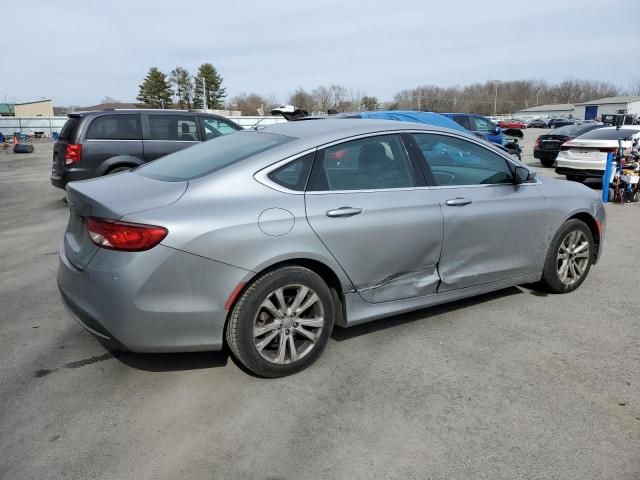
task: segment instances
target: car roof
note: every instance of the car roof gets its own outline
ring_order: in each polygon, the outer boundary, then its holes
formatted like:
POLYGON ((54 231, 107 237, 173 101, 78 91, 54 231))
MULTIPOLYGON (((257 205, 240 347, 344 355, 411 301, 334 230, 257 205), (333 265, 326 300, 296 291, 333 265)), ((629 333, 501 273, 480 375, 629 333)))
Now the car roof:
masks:
POLYGON ((194 115, 210 115, 216 117, 222 117, 219 115, 209 113, 183 109, 153 109, 141 108, 139 109, 111 109, 91 110, 72 112, 67 115, 70 117, 74 117, 103 114, 111 114, 113 113, 126 114, 147 112, 160 113, 168 115, 175 115, 188 113, 194 115))
POLYGON ((320 144, 368 133, 379 133, 407 130, 415 130, 434 131, 466 135, 465 133, 451 129, 416 123, 391 120, 336 118, 328 118, 321 121, 298 121, 261 126, 254 128, 258 131, 288 136, 302 140, 311 140, 315 143, 320 144))

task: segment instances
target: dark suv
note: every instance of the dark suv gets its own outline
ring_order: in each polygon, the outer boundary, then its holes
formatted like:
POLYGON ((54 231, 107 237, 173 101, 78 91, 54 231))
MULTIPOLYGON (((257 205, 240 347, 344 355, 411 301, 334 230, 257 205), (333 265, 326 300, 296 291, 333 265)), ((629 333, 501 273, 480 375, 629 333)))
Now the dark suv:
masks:
POLYGON ((102 110, 67 114, 69 118, 61 131, 59 139, 54 146, 51 182, 55 187, 64 188, 68 182, 93 178, 129 169, 205 140, 242 130, 241 126, 229 120, 219 116, 197 112, 178 110, 102 110))

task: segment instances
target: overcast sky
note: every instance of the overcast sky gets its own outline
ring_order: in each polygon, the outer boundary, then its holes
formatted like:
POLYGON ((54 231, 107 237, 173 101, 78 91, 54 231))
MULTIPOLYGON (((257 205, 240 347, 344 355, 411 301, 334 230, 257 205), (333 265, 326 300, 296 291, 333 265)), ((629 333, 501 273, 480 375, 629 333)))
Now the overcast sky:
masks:
POLYGON ((223 76, 229 97, 240 92, 272 93, 283 103, 299 85, 310 90, 320 85, 334 83, 389 101, 397 91, 422 85, 461 85, 493 79, 503 80, 537 78, 554 82, 570 77, 611 81, 627 88, 632 77, 640 77, 640 0, 512 0, 436 1, 418 0, 334 0, 138 1, 34 0, 28 3, 28 12, 12 15, 1 26, 5 57, 0 66, 0 96, 19 102, 51 97, 56 105, 92 105, 107 95, 121 101, 135 101, 139 85, 151 65, 167 73, 176 66, 183 66, 193 73, 201 63, 211 62, 223 76))

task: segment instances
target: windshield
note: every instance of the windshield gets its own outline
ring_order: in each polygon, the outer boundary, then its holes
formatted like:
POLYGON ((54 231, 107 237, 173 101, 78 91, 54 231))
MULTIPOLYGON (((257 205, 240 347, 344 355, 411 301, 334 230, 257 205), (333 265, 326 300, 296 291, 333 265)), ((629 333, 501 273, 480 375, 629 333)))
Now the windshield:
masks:
POLYGON ((623 128, 619 129, 613 128, 602 128, 600 129, 592 130, 579 137, 580 139, 597 140, 614 140, 628 138, 640 133, 640 129, 628 129, 623 128))
POLYGON ((294 138, 286 136, 253 131, 241 131, 222 136, 160 158, 137 169, 136 172, 142 175, 161 180, 170 181, 179 181, 190 180, 208 174, 245 159, 293 140, 294 138))

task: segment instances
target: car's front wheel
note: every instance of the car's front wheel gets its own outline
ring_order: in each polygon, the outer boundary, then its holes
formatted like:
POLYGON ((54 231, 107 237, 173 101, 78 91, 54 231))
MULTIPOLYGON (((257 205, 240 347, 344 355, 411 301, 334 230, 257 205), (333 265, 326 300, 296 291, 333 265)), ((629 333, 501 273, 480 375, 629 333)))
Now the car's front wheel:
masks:
POLYGON ((592 264, 594 253, 594 243, 593 236, 588 226, 579 219, 571 219, 563 224, 554 238, 548 251, 541 281, 541 286, 547 291, 554 293, 568 293, 579 287, 587 277, 592 264))
POLYGON ((227 344, 236 359, 251 372, 264 377, 280 377, 295 373, 309 366, 319 357, 327 343, 332 331, 335 307, 331 291, 321 277, 311 270, 297 266, 288 266, 264 274, 254 281, 239 298, 231 313, 226 331, 227 344))

